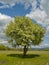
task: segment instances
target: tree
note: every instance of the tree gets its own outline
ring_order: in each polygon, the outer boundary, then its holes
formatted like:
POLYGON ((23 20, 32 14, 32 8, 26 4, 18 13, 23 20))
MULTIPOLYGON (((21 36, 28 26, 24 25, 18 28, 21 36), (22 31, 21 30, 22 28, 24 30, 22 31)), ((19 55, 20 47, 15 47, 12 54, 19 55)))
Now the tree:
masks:
POLYGON ((6 34, 9 38, 9 42, 11 42, 13 46, 17 47, 16 46, 16 45, 20 45, 24 46, 24 56, 25 56, 28 49, 28 45, 29 46, 32 44, 37 45, 43 41, 45 32, 45 28, 41 27, 40 25, 36 24, 30 19, 27 17, 23 17, 25 16, 21 17, 15 17, 13 22, 12 20, 7 26, 6 29, 6 34))

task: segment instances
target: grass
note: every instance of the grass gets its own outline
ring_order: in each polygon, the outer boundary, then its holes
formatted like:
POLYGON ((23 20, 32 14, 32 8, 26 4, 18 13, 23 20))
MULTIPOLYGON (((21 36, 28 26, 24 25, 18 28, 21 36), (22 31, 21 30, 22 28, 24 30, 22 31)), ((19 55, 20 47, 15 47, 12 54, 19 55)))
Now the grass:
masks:
POLYGON ((0 65, 49 65, 49 51, 28 51, 26 57, 24 58, 22 54, 24 53, 21 51, 0 51, 0 65))

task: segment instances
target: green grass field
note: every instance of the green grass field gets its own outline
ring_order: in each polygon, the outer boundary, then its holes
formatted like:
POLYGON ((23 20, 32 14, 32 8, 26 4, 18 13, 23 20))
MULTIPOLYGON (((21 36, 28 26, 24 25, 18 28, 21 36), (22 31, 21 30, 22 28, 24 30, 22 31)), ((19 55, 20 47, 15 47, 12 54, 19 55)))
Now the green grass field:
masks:
POLYGON ((24 58, 22 54, 24 53, 21 51, 0 51, 0 65, 49 65, 49 51, 29 51, 27 52, 27 56, 24 58))

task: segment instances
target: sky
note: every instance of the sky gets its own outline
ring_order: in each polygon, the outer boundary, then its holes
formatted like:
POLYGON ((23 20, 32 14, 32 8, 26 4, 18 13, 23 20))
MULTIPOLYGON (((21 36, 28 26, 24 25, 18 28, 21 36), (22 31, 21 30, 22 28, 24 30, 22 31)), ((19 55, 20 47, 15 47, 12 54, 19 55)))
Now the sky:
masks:
POLYGON ((14 20, 12 19, 16 16, 25 16, 30 18, 34 20, 35 21, 37 21, 35 22, 41 25, 46 28, 46 33, 44 39, 45 40, 41 43, 40 48, 42 46, 46 47, 44 46, 49 47, 49 0, 0 0, 0 43, 7 43, 6 39, 7 40, 5 33, 5 29, 7 24, 12 20, 14 20))

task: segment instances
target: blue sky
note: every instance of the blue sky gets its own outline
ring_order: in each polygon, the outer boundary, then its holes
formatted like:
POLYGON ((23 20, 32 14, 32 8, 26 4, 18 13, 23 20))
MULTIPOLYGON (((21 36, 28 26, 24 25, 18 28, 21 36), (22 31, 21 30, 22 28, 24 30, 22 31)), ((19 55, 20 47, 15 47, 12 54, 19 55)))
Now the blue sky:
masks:
POLYGON ((0 40, 1 38, 0 42, 3 43, 1 42, 6 42, 6 39, 4 31, 6 27, 7 24, 16 16, 25 16, 35 20, 36 22, 36 23, 40 24, 44 27, 46 27, 46 32, 44 40, 42 43, 42 45, 46 44, 44 45, 49 46, 49 1, 48 0, 44 1, 46 0, 0 0, 0 33, 1 31, 0 36, 0 40))
MULTIPOLYGON (((12 17, 17 16, 24 16, 28 13, 29 13, 31 9, 31 5, 28 9, 25 9, 23 4, 16 4, 16 5, 10 8, 3 8, 1 9, 0 7, 0 12, 4 14, 12 17)), ((0 6, 1 6, 1 5, 0 4, 0 6)))

